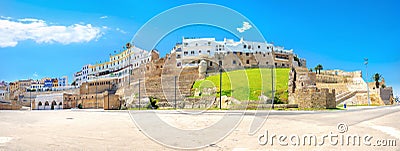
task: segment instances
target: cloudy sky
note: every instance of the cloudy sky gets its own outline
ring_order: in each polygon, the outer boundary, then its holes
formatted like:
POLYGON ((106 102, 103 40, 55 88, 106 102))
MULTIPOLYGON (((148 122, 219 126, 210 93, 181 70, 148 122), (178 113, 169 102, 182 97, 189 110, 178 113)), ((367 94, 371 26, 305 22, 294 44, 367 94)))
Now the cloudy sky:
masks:
MULTIPOLYGON (((122 1, 118 2, 110 1, 80 1, 76 0, 62 1, 32 0, 1 0, 0 5, 0 65, 1 69, 0 80, 11 81, 19 79, 68 76, 70 77, 85 64, 107 61, 109 54, 120 51, 125 43, 130 41, 138 30, 151 18, 171 8, 186 4, 202 2, 223 5, 244 15, 249 21, 234 22, 234 26, 238 33, 245 33, 258 29, 267 41, 291 49, 302 57, 307 59, 307 66, 313 67, 320 63, 327 69, 361 70, 365 72, 363 58, 369 58, 368 71, 370 75, 374 73, 381 73, 388 84, 394 86, 399 95, 400 81, 400 44, 400 12, 398 8, 400 2, 393 0, 386 0, 381 2, 369 0, 355 0, 350 2, 346 0, 330 1, 323 1, 305 0, 296 2, 287 0, 279 1, 195 1, 191 0, 183 2, 177 1, 122 1)), ((199 25, 178 29, 164 37, 156 47, 163 55, 169 51, 175 43, 180 41, 182 36, 191 37, 215 37, 221 41, 224 37, 237 39, 233 33, 214 27, 199 25)), ((175 16, 179 18, 191 18, 184 13, 175 16)), ((230 20, 228 15, 224 21, 230 20)), ((159 26, 170 24, 166 22, 159 26)))

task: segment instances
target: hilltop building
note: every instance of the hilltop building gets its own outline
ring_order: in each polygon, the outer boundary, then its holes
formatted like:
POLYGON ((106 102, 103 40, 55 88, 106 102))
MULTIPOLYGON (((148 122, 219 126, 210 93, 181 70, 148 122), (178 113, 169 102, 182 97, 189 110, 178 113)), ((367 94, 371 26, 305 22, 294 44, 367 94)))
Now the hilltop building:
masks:
POLYGON ((176 53, 177 67, 196 66, 199 64, 199 60, 206 60, 208 67, 217 66, 220 62, 229 69, 245 68, 252 67, 273 67, 271 66, 287 68, 292 66, 299 67, 297 66, 306 67, 306 59, 299 59, 293 52, 293 50, 287 50, 283 47, 275 46, 272 44, 264 42, 245 41, 242 37, 239 42, 232 39, 225 39, 222 41, 218 41, 213 38, 183 38, 182 43, 178 43, 170 53, 176 53), (217 64, 210 60, 218 60, 217 64))
POLYGON ((106 78, 118 77, 120 79, 127 80, 126 76, 141 65, 147 63, 151 61, 159 56, 157 51, 153 50, 149 52, 134 46, 132 46, 128 43, 126 46, 127 49, 117 54, 111 55, 111 53, 109 57, 109 61, 101 63, 97 63, 93 65, 89 64, 83 66, 82 69, 74 74, 74 81, 77 86, 83 85, 82 83, 97 79, 106 78))

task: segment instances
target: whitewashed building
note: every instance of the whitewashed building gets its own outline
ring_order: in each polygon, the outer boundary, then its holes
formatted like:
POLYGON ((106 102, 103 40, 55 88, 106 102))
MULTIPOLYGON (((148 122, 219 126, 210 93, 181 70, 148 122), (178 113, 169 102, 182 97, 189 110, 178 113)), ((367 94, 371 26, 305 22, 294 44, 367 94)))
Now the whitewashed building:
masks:
POLYGON ((31 102, 32 104, 32 109, 41 110, 52 110, 63 109, 63 93, 57 93, 55 94, 49 94, 37 95, 35 99, 31 102))
MULTIPOLYGON (((251 56, 255 56, 256 60, 257 61, 244 59, 240 60, 236 59, 231 59, 229 63, 225 62, 222 64, 235 64, 239 65, 251 64, 251 62, 257 62, 257 66, 258 65, 272 66, 274 62, 276 67, 281 67, 300 66, 305 66, 305 60, 297 58, 297 55, 294 54, 292 49, 288 50, 283 47, 275 46, 271 43, 263 42, 245 41, 242 37, 239 42, 232 39, 226 39, 225 37, 223 41, 218 41, 214 38, 187 38, 183 37, 181 43, 176 44, 171 53, 176 53, 177 63, 177 67, 188 66, 196 66, 200 62, 197 60, 210 60, 215 59, 222 54, 224 56, 228 55, 231 53, 237 54, 237 56, 242 56, 243 54, 246 58, 251 59, 251 56)), ((212 66, 212 62, 207 62, 210 64, 207 66, 212 66)))
POLYGON ((84 82, 85 82, 97 79, 106 78, 110 78, 116 77, 123 80, 127 80, 127 77, 134 69, 139 67, 140 65, 149 63, 152 59, 151 52, 142 49, 134 46, 127 45, 126 49, 119 53, 109 56, 109 61, 95 64, 94 65, 88 64, 82 67, 82 69, 74 74, 74 79, 75 83, 79 86, 84 82))

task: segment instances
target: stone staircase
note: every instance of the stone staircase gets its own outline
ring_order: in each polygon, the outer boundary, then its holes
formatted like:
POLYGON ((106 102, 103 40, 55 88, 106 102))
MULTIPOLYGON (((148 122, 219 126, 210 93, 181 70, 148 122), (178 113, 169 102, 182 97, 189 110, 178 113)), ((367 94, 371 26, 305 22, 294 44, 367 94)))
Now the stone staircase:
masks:
MULTIPOLYGON (((191 68, 183 68, 185 69, 176 68, 174 72, 174 70, 169 69, 168 73, 162 72, 164 73, 159 72, 159 74, 149 74, 140 80, 140 98, 146 98, 150 96, 159 99, 158 105, 161 107, 175 107, 175 89, 176 91, 176 96, 177 104, 182 104, 182 101, 185 101, 188 96, 192 96, 191 88, 195 81, 198 77, 198 70, 196 66, 191 68), (175 75, 176 77, 176 90, 175 87, 175 75)), ((137 104, 139 95, 139 79, 134 79, 136 80, 132 80, 130 85, 128 84, 119 88, 119 94, 121 94, 124 100, 133 104, 137 104)), ((141 102, 141 106, 143 106, 143 102, 141 102)))
POLYGON ((336 96, 336 103, 339 104, 354 97, 355 96, 357 95, 355 94, 363 94, 368 92, 366 91, 348 91, 341 94, 337 95, 336 96))

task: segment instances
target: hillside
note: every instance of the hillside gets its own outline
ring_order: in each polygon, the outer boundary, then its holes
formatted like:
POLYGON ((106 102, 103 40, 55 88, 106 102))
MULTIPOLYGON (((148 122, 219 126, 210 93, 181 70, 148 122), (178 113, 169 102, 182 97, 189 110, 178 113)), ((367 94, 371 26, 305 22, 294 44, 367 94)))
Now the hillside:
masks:
MULTIPOLYGON (((223 73, 222 93, 223 95, 232 96, 239 100, 258 100, 258 96, 262 93, 270 98, 271 86, 271 69, 264 68, 262 69, 254 68, 251 69, 247 69, 231 71, 223 73)), ((274 70, 275 74, 275 84, 276 92, 275 94, 280 101, 287 102, 288 95, 287 91, 288 87, 289 73, 290 68, 278 68, 274 70)), ((217 87, 217 96, 219 96, 219 87, 220 89, 219 80, 219 74, 218 74, 207 77, 207 78, 203 80, 197 80, 193 86, 193 89, 201 89, 206 88, 217 87)))

